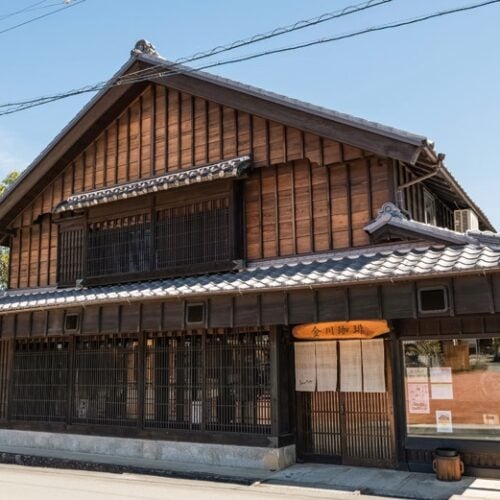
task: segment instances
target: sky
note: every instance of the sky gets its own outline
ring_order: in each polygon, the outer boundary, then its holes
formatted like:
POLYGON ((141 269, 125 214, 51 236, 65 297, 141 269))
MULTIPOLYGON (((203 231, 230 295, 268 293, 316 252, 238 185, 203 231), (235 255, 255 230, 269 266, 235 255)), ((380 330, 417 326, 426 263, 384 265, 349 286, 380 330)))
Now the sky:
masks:
MULTIPOLYGON (((445 163, 475 202, 483 209, 496 228, 500 230, 500 205, 496 198, 500 193, 498 149, 500 142, 500 2, 477 10, 452 15, 409 26, 212 69, 213 73, 370 120, 424 135, 435 142, 437 151, 446 154, 445 163)), ((108 79, 125 63, 136 41, 143 38, 151 41, 163 57, 173 60, 276 28, 356 4, 363 0, 181 0, 88 0, 49 17, 3 33, 9 27, 63 6, 63 0, 0 0, 0 45, 2 49, 2 67, 0 71, 0 105, 7 103, 73 89, 108 79), (36 3, 35 10, 16 16, 4 16, 36 3)), ((92 96, 86 94, 0 118, 0 178, 14 169, 23 170, 71 119, 92 96)), ((214 60, 344 33, 420 15, 476 3, 481 0, 393 0, 381 6, 218 56, 214 60)))

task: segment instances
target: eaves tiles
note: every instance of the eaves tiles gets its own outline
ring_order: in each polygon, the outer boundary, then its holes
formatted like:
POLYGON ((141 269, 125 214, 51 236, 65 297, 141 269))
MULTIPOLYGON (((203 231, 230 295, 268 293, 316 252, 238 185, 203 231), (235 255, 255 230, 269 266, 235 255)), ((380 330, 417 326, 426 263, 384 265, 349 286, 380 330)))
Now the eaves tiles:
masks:
POLYGON ((112 187, 85 192, 74 195, 55 206, 54 212, 59 213, 134 197, 159 191, 220 179, 241 177, 246 172, 250 165, 250 156, 243 156, 237 158, 213 164, 172 173, 143 180, 121 184, 112 187))
POLYGON ((314 288, 375 282, 382 282, 467 273, 500 270, 500 248, 468 244, 460 246, 402 246, 376 247, 362 251, 325 254, 305 257, 255 262, 240 272, 174 278, 89 288, 53 289, 7 292, 0 300, 0 312, 40 309, 145 300, 256 292, 286 291, 295 289, 314 288))

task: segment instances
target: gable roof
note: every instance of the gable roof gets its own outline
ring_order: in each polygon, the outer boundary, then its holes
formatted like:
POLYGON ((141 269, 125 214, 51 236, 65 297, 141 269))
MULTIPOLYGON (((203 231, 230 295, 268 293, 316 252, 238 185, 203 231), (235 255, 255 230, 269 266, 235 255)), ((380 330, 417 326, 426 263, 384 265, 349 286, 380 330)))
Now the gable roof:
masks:
MULTIPOLYGON (((158 55, 150 43, 139 41, 130 58, 109 81, 109 85, 97 93, 36 158, 4 194, 0 201, 0 232, 5 231, 7 226, 20 211, 29 204, 45 185, 49 184, 80 150, 89 145, 123 108, 136 97, 152 82, 157 83, 231 107, 291 126, 324 137, 351 145, 372 153, 402 161, 417 166, 423 173, 431 171, 440 164, 440 159, 434 150, 433 143, 425 137, 304 102, 170 62, 158 55), (149 68, 157 68, 158 72, 149 73, 147 77, 131 84, 118 84, 125 75, 149 68)), ((470 198, 441 163, 439 174, 429 181, 443 195, 464 208, 470 206, 477 214, 484 229, 494 229, 485 215, 470 198)))

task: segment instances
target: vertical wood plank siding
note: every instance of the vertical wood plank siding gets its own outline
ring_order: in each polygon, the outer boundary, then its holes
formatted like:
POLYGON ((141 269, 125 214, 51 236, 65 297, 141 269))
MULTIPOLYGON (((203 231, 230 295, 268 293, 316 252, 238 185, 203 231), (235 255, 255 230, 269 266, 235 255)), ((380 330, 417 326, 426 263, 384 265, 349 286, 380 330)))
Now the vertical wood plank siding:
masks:
POLYGON ((10 226, 16 230, 12 240, 12 264, 9 287, 13 288, 53 285, 57 283, 57 230, 50 214, 57 204, 72 194, 199 165, 251 154, 255 168, 245 184, 246 242, 248 259, 265 258, 336 249, 368 244, 368 238, 362 228, 382 204, 390 198, 389 165, 387 161, 372 156, 369 163, 359 149, 330 140, 174 90, 150 86, 133 102, 87 147, 67 164, 66 168, 10 226))
MULTIPOLYGON (((412 219, 423 222, 425 222, 424 195, 424 187, 422 183, 419 183, 403 190, 404 207, 409 213, 412 219)), ((439 198, 435 197, 436 211, 436 225, 441 227, 454 228, 453 210, 449 207, 439 198)), ((408 169, 409 168, 398 161, 396 168, 396 177, 397 185, 401 185, 414 180, 418 177, 408 169)))

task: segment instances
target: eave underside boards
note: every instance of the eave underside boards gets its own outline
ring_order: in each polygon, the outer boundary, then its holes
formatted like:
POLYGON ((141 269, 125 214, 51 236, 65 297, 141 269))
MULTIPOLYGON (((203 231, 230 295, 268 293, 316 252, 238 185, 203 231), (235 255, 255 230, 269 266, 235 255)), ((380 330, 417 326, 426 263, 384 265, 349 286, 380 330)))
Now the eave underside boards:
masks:
POLYGON ((57 279, 57 231, 49 215, 60 202, 74 194, 140 179, 148 178, 243 155, 250 155, 254 166, 272 168, 255 169, 248 181, 247 208, 252 217, 247 216, 247 246, 249 258, 260 258, 332 249, 367 244, 368 240, 362 228, 374 215, 382 203, 391 198, 388 161, 366 156, 361 150, 296 129, 161 86, 148 88, 105 128, 96 139, 67 162, 66 168, 19 214, 10 226, 18 231, 12 242, 12 267, 10 277, 10 288, 54 285, 57 279))

